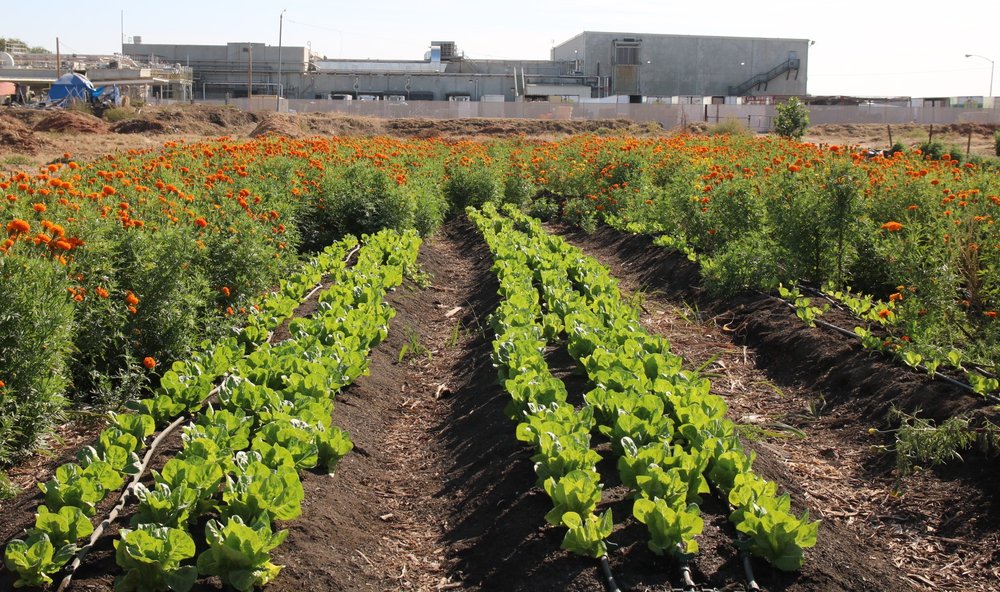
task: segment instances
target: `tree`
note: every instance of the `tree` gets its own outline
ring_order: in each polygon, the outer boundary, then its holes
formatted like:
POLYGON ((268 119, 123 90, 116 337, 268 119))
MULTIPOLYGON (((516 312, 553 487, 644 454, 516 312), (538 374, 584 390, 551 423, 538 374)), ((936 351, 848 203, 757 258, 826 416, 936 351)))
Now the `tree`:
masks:
POLYGON ((777 105, 777 115, 775 119, 775 131, 781 136, 786 138, 798 140, 801 139, 810 123, 808 110, 800 100, 796 97, 792 97, 786 103, 777 105))

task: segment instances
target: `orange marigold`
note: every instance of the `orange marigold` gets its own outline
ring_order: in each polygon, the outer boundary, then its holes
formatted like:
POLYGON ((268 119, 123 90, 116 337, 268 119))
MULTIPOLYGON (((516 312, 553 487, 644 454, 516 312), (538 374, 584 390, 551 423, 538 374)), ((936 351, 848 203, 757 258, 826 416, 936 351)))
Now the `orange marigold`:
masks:
POLYGON ((157 364, 156 360, 153 357, 147 356, 143 360, 143 364, 146 369, 152 370, 157 364))
POLYGON ((888 231, 892 232, 896 232, 900 230, 904 227, 901 223, 894 221, 889 221, 882 225, 881 228, 888 231))
POLYGON ((203 217, 198 217, 194 221, 196 225, 203 228, 207 226, 207 222, 203 217))
POLYGON ((95 289, 95 293, 101 298, 107 299, 111 294, 104 288, 99 286, 95 289))
POLYGON ((16 236, 14 235, 27 234, 30 230, 30 225, 27 221, 16 218, 9 222, 6 228, 9 235, 16 236))
POLYGON ((139 299, 136 296, 132 291, 127 291, 125 300, 127 304, 131 307, 135 306, 139 303, 139 299))
POLYGON ((40 203, 36 203, 32 206, 34 210, 35 211, 41 213, 46 211, 47 209, 46 205, 43 203, 38 202, 40 203))

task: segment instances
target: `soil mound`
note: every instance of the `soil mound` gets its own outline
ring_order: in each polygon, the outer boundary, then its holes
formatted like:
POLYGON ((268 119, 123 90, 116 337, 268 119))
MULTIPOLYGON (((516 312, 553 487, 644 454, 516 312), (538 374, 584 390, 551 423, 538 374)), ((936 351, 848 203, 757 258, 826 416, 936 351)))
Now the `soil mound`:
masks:
POLYGON ((250 138, 255 138, 269 134, 273 134, 291 138, 296 138, 302 136, 302 130, 294 119, 288 116, 272 114, 268 116, 262 121, 249 134, 250 138))
POLYGON ((338 114, 304 114, 298 116, 301 125, 309 134, 339 136, 369 136, 386 134, 385 120, 372 117, 349 116, 338 114))
POLYGON ((624 119, 606 120, 557 120, 476 118, 443 120, 420 118, 399 118, 390 120, 385 124, 389 133, 400 136, 431 137, 439 135, 461 136, 466 135, 482 135, 494 137, 506 137, 520 135, 556 135, 618 131, 633 133, 663 132, 662 128, 655 130, 624 119))
POLYGON ((0 115, 0 150, 8 150, 19 153, 34 154, 45 142, 35 136, 31 129, 16 119, 8 117, 4 115, 0 115))
POLYGON ((34 127, 34 131, 73 132, 78 133, 101 134, 108 133, 108 126, 106 122, 92 115, 70 110, 64 110, 55 112, 38 122, 34 127))
POLYGON ((170 130, 163 123, 156 121, 144 119, 131 119, 121 121, 112 125, 111 132, 122 134, 149 133, 155 134, 162 133, 166 133, 170 130))
POLYGON ((167 130, 178 133, 212 136, 222 133, 235 135, 244 132, 239 128, 244 128, 259 122, 261 117, 253 113, 246 112, 231 106, 219 106, 186 105, 178 106, 144 108, 147 118, 164 124, 167 130))

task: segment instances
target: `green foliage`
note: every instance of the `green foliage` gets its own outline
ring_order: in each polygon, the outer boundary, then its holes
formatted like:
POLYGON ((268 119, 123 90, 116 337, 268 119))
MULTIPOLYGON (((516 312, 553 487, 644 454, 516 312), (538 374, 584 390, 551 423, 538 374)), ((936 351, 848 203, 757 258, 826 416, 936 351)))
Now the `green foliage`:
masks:
POLYGON ((698 545, 694 538, 702 533, 703 521, 699 514, 698 506, 694 504, 684 506, 657 497, 652 499, 646 498, 637 499, 633 506, 633 515, 641 523, 646 525, 650 535, 648 543, 650 550, 659 555, 692 555, 698 552, 698 545))
POLYGON ((604 514, 599 517, 593 513, 584 515, 571 511, 562 514, 561 523, 568 530, 560 547, 579 555, 596 558, 604 556, 607 550, 605 540, 613 532, 613 516, 611 510, 607 510, 604 514))
POLYGON ((1000 130, 994 130, 994 139, 995 155, 1000 157, 1000 130))
POLYGON ((150 525, 134 530, 122 529, 119 540, 114 541, 116 562, 124 571, 123 575, 116 579, 114 592, 162 592, 166 591, 185 592, 190 590, 199 574, 195 566, 180 566, 181 562, 194 556, 196 550, 194 541, 186 531, 182 529, 150 525))
POLYGON ((7 568, 18 575, 18 579, 15 583, 15 587, 44 587, 53 581, 51 576, 57 573, 72 557, 76 550, 75 545, 69 544, 56 548, 44 532, 34 532, 26 540, 14 539, 7 544, 4 561, 7 568))
POLYGON ((42 505, 37 510, 35 524, 35 530, 47 534, 54 547, 60 547, 67 544, 75 544, 79 539, 89 536, 94 530, 93 525, 81 509, 73 506, 64 506, 56 512, 50 512, 46 506, 42 505))
POLYGON ((775 567, 783 571, 795 571, 801 569, 804 559, 803 550, 816 544, 819 522, 810 522, 807 510, 800 519, 790 513, 790 501, 787 494, 779 497, 775 496, 775 486, 752 474, 744 474, 736 476, 734 489, 729 493, 729 501, 736 509, 731 517, 739 532, 747 535, 748 539, 744 544, 751 553, 765 558, 775 567))
MULTIPOLYGON (((461 162, 452 162, 446 165, 444 186, 443 190, 452 212, 461 212, 468 206, 479 207, 488 202, 501 202, 505 194, 505 185, 493 168, 482 161, 465 162, 464 158, 461 162)), ((512 188, 511 193, 512 200, 516 201, 521 198, 517 190, 512 188)))
MULTIPOLYGON (((371 234, 383 229, 403 230, 413 224, 414 205, 408 196, 386 172, 366 160, 359 160, 340 170, 330 172, 323 179, 315 207, 309 208, 300 215, 298 223, 306 247, 312 249, 320 248, 348 234, 356 235, 371 234)), ((435 216, 426 210, 423 215, 428 227, 435 216)))
POLYGON ((68 358, 73 327, 73 306, 67 292, 68 283, 64 273, 55 262, 11 253, 0 255, 0 327, 0 380, 6 385, 0 388, 0 465, 7 465, 20 459, 35 448, 57 419, 64 404, 62 394, 68 384, 68 358))
POLYGON ((127 120, 137 118, 136 112, 129 108, 114 107, 104 110, 102 118, 111 123, 115 123, 127 120))
POLYGON ((205 533, 208 549, 198 556, 197 564, 198 574, 218 576, 224 584, 242 592, 248 592, 255 587, 265 585, 276 577, 282 566, 275 565, 270 560, 270 551, 282 543, 287 536, 287 531, 272 533, 269 521, 263 518, 248 526, 239 516, 234 516, 222 523, 212 519, 208 522, 205 533))
POLYGON ((571 471, 559 479, 550 478, 544 482, 544 489, 552 500, 554 508, 545 515, 546 521, 553 525, 562 524, 562 518, 565 513, 572 512, 582 516, 592 514, 601 498, 602 486, 599 473, 591 469, 571 471))
POLYGON ((787 102, 776 106, 777 114, 774 121, 775 132, 780 136, 791 139, 800 140, 804 134, 806 129, 809 125, 809 111, 797 97, 791 97, 787 102))
POLYGON ((955 460, 962 461, 961 451, 969 448, 977 441, 977 432, 971 429, 969 419, 962 417, 952 417, 938 425, 930 420, 906 414, 898 409, 892 408, 890 415, 891 420, 901 422, 895 433, 895 442, 894 446, 897 468, 901 476, 909 474, 912 470, 915 463, 921 463, 933 466, 940 465, 955 460))

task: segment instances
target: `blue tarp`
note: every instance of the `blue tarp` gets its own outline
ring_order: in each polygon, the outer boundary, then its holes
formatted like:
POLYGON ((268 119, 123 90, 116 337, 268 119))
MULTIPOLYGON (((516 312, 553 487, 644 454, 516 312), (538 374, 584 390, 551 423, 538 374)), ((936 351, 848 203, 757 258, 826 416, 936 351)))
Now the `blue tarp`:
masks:
POLYGON ((56 102, 66 99, 75 99, 89 101, 97 92, 92 83, 83 75, 76 73, 68 73, 63 75, 54 83, 49 91, 49 101, 56 102))

